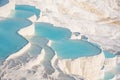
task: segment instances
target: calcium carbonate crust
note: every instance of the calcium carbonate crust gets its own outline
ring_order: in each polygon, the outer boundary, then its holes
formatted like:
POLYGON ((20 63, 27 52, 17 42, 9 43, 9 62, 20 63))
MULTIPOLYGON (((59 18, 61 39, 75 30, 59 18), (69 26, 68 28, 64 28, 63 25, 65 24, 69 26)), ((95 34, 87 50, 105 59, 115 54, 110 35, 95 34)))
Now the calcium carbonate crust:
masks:
MULTIPOLYGON (((15 80, 98 80, 99 78, 103 78, 103 74, 105 73, 101 71, 101 69, 104 64, 105 58, 103 52, 102 52, 98 55, 97 55, 90 57, 86 57, 70 60, 72 59, 60 59, 56 54, 50 47, 49 43, 50 41, 43 39, 38 38, 35 34, 34 29, 34 23, 32 25, 20 30, 19 33, 20 34, 26 38, 29 42, 25 47, 16 53, 12 55, 11 55, 1 64, 0 69, 0 79, 2 80, 6 80, 10 79, 15 80), (46 53, 45 51, 46 49, 50 49, 51 53, 46 53), (45 41, 45 42, 41 44, 45 46, 41 46, 40 41, 45 41), (36 56, 32 54, 37 53, 36 56), (31 38, 33 37, 34 39, 31 38)), ((120 28, 119 27, 118 22, 114 22, 120 20, 112 18, 115 16, 119 17, 118 11, 110 10, 114 8, 115 8, 115 10, 120 8, 116 7, 115 5, 110 7, 113 7, 109 9, 109 8, 107 4, 106 6, 108 9, 104 8, 104 9, 99 7, 104 3, 102 1, 92 0, 87 2, 86 0, 48 0, 33 0, 28 0, 30 1, 22 0, 16 0, 16 4, 26 4, 34 6, 37 8, 41 9, 41 12, 40 19, 36 20, 34 16, 34 19, 32 18, 29 19, 34 21, 33 22, 48 22, 55 25, 64 27, 69 29, 73 32, 80 32, 86 35, 90 38, 91 41, 94 41, 101 44, 104 48, 109 49, 112 51, 118 51, 120 45, 115 43, 118 42, 119 38, 119 32, 120 28), (105 12, 105 14, 101 14, 104 12, 100 11, 97 11, 96 8, 105 12), (98 4, 102 4, 98 5, 95 9, 94 7, 98 4), (91 9, 90 11, 88 7, 92 8, 91 9), (109 10, 112 12, 114 13, 110 13, 109 10), (85 8, 85 11, 82 9, 85 8), (108 18, 106 17, 110 17, 110 19, 108 18), (114 35, 117 34, 116 36, 114 35)), ((4 15, 1 15, 5 17, 8 15, 8 14, 4 15)), ((9 2, 14 3, 12 0, 9 2)), ((109 4, 112 4, 111 1, 109 4)), ((15 6, 14 4, 11 5, 15 6)), ((11 8, 14 9, 14 7, 11 8)))

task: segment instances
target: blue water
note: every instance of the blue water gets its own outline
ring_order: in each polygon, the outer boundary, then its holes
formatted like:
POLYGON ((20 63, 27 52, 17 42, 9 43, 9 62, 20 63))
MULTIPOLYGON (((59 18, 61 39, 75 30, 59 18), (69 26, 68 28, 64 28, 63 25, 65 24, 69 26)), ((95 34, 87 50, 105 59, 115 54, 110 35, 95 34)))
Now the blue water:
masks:
POLYGON ((116 72, 116 74, 120 74, 120 64, 117 64, 115 68, 116 72))
POLYGON ((25 5, 16 5, 15 10, 21 10, 28 11, 34 13, 39 19, 40 14, 40 10, 34 7, 35 6, 25 5))
POLYGON ((9 3, 9 0, 0 0, 0 7, 5 5, 9 3))
POLYGON ((105 50, 103 51, 106 58, 114 58, 115 56, 115 54, 111 53, 108 51, 105 50))
POLYGON ((101 51, 98 47, 93 45, 90 43, 86 41, 80 40, 67 40, 65 41, 57 42, 53 42, 51 46, 52 46, 52 47, 57 53, 57 55, 65 59, 70 58, 74 59, 75 58, 81 57, 92 56, 99 54, 101 51))
POLYGON ((28 18, 34 15, 34 13, 32 12, 30 12, 22 10, 15 10, 14 12, 13 10, 11 15, 12 17, 21 18, 28 18))
MULTIPOLYGON (((32 24, 32 22, 26 19, 34 15, 36 15, 38 18, 40 14, 40 10, 35 8, 34 6, 24 5, 16 5, 15 7, 15 11, 14 9, 11 15, 14 18, 7 18, 1 21, 0 22, 0 59, 3 58, 1 59, 5 58, 13 53, 17 52, 19 50, 23 47, 29 42, 17 33, 19 29, 20 30, 22 28, 23 28, 32 24)), ((7 3, 8 1, 9 0, 4 1, 6 0, 2 0, 3 3, 1 3, 0 4, 1 6, 4 3, 7 3)), ((2 1, 0 0, 0 2, 2 1)))
POLYGON ((31 22, 26 19, 22 19, 12 18, 8 18, 6 19, 5 19, 1 21, 0 22, 0 58, 5 58, 11 54, 19 50, 24 46, 27 44, 27 40, 25 39, 17 33, 17 31, 24 27, 25 27, 32 24, 31 22))
POLYGON ((104 80, 112 80, 110 79, 114 78, 115 75, 113 73, 109 72, 105 72, 104 80))
POLYGON ((67 28, 55 27, 51 24, 47 23, 44 23, 40 22, 42 23, 37 23, 35 24, 35 28, 36 32, 35 30, 36 34, 37 35, 48 38, 48 39, 56 41, 67 39, 69 39, 71 37, 71 33, 70 30, 66 29, 67 28))
POLYGON ((97 55, 97 54, 101 53, 101 49, 97 48, 99 47, 87 41, 83 40, 70 40, 71 35, 71 31, 69 29, 58 27, 53 26, 52 24, 46 23, 36 23, 35 26, 35 31, 37 36, 44 37, 50 40, 52 40, 52 42, 51 46, 54 50, 55 51, 56 51, 58 56, 64 58, 64 59, 68 58, 72 58, 72 59, 80 57, 91 56, 97 55))

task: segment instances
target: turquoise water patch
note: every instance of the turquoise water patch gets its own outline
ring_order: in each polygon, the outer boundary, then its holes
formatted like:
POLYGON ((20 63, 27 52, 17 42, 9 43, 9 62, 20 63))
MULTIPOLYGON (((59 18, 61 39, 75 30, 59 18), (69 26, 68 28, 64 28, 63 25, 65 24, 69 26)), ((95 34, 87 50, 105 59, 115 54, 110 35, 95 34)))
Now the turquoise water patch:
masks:
POLYGON ((12 10, 11 15, 12 17, 21 18, 28 18, 34 15, 34 13, 32 12, 21 10, 12 10))
POLYGON ((66 29, 67 28, 55 27, 51 24, 47 23, 41 23, 43 22, 39 23, 36 23, 35 25, 35 29, 36 35, 38 35, 44 37, 45 37, 51 40, 58 41, 68 39, 71 37, 71 33, 70 30, 66 29))
POLYGON ((115 54, 111 53, 108 51, 105 50, 103 51, 106 58, 114 58, 115 56, 115 54))
POLYGON ((70 58, 74 59, 80 57, 93 56, 98 54, 101 53, 101 49, 100 49, 96 46, 95 46, 90 43, 86 41, 80 40, 64 40, 66 41, 57 42, 53 42, 51 45, 52 48, 57 52, 58 56, 59 56, 65 59, 70 58))
POLYGON ((115 75, 113 73, 109 72, 105 72, 104 80, 112 80, 110 79, 114 78, 115 75))
POLYGON ((35 31, 37 36, 44 37, 48 39, 48 40, 52 40, 53 41, 51 45, 51 46, 53 49, 53 50, 57 52, 57 55, 65 59, 70 58, 72 59, 80 57, 93 56, 98 54, 101 53, 101 50, 98 45, 94 44, 91 43, 85 40, 70 40, 71 35, 71 31, 69 29, 58 27, 53 26, 52 24, 46 23, 40 22, 42 23, 36 23, 35 26, 35 31))
POLYGON ((38 19, 40 15, 40 10, 34 7, 35 6, 25 5, 16 5, 15 10, 21 10, 28 11, 34 13, 37 17, 38 19))
POLYGON ((9 0, 0 0, 0 7, 1 7, 9 3, 9 0))
POLYGON ((117 64, 116 68, 115 69, 117 74, 120 74, 120 64, 117 64))
POLYGON ((1 58, 5 58, 11 54, 19 50, 24 46, 27 44, 27 40, 25 39, 17 33, 17 31, 24 27, 28 26, 32 24, 31 21, 30 21, 26 19, 22 19, 12 18, 8 18, 0 21, 0 56, 1 58))

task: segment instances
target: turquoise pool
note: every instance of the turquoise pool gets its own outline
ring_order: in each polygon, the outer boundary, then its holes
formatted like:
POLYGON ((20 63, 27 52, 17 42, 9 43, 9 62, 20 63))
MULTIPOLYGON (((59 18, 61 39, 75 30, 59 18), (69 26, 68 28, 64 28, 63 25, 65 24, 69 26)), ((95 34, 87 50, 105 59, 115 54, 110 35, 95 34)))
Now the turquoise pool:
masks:
POLYGON ((115 56, 115 54, 111 53, 108 51, 105 50, 103 51, 106 58, 114 58, 115 56))
POLYGON ((24 46, 27 44, 27 40, 25 39, 17 33, 17 31, 24 27, 25 27, 32 24, 31 21, 30 21, 26 19, 11 18, 7 18, 5 19, 0 21, 0 56, 1 58, 5 58, 11 54, 19 50, 24 46))
POLYGON ((9 0, 0 0, 0 7, 5 5, 9 3, 9 0))
POLYGON ((105 72, 104 79, 105 80, 112 80, 110 79, 114 78, 115 75, 113 73, 109 72, 105 72))
POLYGON ((22 10, 27 11, 33 13, 39 18, 40 14, 40 10, 34 7, 35 6, 25 5, 16 5, 15 10, 22 10))
POLYGON ((57 53, 57 55, 65 59, 69 58, 73 58, 72 59, 80 57, 93 56, 98 54, 102 52, 101 51, 97 46, 95 46, 88 42, 83 40, 64 40, 66 41, 57 42, 53 42, 51 46, 52 46, 52 47, 57 53))
POLYGON ((120 64, 117 64, 117 66, 115 68, 117 74, 120 74, 120 64))
POLYGON ((40 22, 42 23, 37 23, 35 24, 35 28, 36 32, 35 30, 36 34, 37 35, 43 37, 45 37, 49 39, 49 40, 58 41, 66 39, 69 39, 71 37, 71 33, 70 30, 69 30, 65 28, 58 27, 54 27, 52 24, 46 23, 40 22))
POLYGON ((58 27, 56 27, 51 24, 47 23, 42 23, 42 22, 40 23, 36 23, 35 25, 35 29, 36 35, 41 36, 39 37, 44 37, 50 40, 52 40, 52 42, 51 46, 54 50, 55 51, 56 51, 58 56, 60 56, 60 57, 65 59, 68 58, 74 59, 75 58, 89 56, 93 56, 98 54, 101 53, 101 49, 99 49, 99 47, 94 44, 91 43, 85 40, 72 40, 70 39, 71 35, 71 31, 69 29, 58 27))
POLYGON ((28 18, 34 15, 34 13, 32 12, 30 12, 22 10, 12 10, 11 15, 12 17, 21 18, 28 18))

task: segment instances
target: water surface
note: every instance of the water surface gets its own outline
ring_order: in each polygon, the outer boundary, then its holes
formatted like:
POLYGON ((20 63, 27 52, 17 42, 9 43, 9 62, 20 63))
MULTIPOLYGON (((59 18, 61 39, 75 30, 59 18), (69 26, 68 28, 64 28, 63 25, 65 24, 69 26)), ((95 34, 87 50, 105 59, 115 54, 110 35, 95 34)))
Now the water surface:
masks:
POLYGON ((40 22, 42 23, 37 23, 35 24, 35 28, 36 32, 35 30, 37 36, 38 34, 39 36, 48 38, 49 40, 58 41, 68 39, 71 37, 71 33, 70 30, 66 29, 67 28, 55 27, 51 24, 47 23, 44 23, 40 22))
POLYGON ((9 3, 9 0, 0 0, 0 7, 1 7, 9 3))
POLYGON ((7 18, 5 19, 0 21, 0 57, 5 58, 11 54, 14 53, 19 50, 24 46, 27 44, 27 40, 25 39, 17 33, 20 29, 30 25, 32 24, 31 21, 30 21, 26 19, 11 18, 7 18))
POLYGON ((29 18, 35 14, 32 12, 30 12, 22 10, 12 10, 11 15, 12 17, 21 18, 29 18))
POLYGON ((57 42, 53 42, 51 46, 52 46, 52 47, 57 53, 57 55, 65 59, 70 58, 74 59, 80 57, 84 57, 97 55, 97 54, 101 53, 101 51, 97 46, 91 45, 93 44, 83 40, 64 40, 66 41, 57 42))
POLYGON ((70 39, 71 35, 71 31, 69 29, 53 26, 52 24, 46 23, 42 23, 42 22, 40 23, 36 23, 35 25, 35 29, 36 35, 40 37, 44 37, 47 38, 47 39, 52 41, 51 47, 52 47, 55 52, 56 50, 57 55, 60 57, 65 59, 70 58, 74 59, 75 58, 82 57, 93 56, 98 54, 101 53, 101 49, 96 45, 89 42, 85 40, 72 40, 70 39))
POLYGON ((114 58, 115 56, 115 54, 111 53, 108 51, 105 50, 103 51, 106 58, 114 58))
POLYGON ((112 80, 112 77, 113 79, 115 75, 113 73, 109 72, 105 72, 104 80, 112 80))
POLYGON ((28 11, 34 13, 39 19, 40 14, 40 10, 33 6, 27 5, 16 5, 15 10, 21 10, 28 11))

